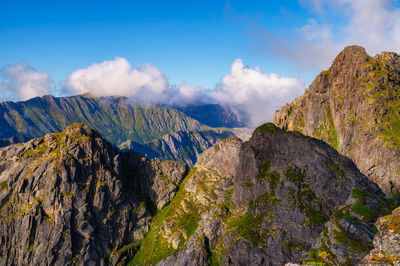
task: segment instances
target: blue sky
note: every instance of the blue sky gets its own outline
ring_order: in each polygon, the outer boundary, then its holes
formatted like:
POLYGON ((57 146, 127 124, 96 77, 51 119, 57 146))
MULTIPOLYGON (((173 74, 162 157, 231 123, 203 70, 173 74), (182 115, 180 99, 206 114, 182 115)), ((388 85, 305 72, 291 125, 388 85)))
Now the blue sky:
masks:
POLYGON ((310 13, 296 1, 235 1, 230 1, 5 1, 1 1, 0 32, 0 66, 24 61, 35 68, 49 72, 55 80, 65 80, 68 74, 79 68, 86 67, 94 63, 112 59, 117 56, 126 58, 134 65, 146 63, 152 63, 164 72, 173 84, 185 82, 212 89, 222 76, 228 72, 234 59, 242 58, 246 64, 259 66, 266 71, 289 75, 294 73, 278 60, 256 52, 248 35, 249 28, 252 23, 264 26, 274 32, 289 31, 305 22, 310 13))
POLYGON ((357 44, 363 46, 371 56, 385 50, 400 52, 400 12, 399 1, 391 0, 303 0, 241 1, 237 0, 211 1, 41 1, 0 1, 0 100, 23 100, 46 94, 67 95, 91 92, 96 95, 123 95, 135 100, 153 103, 180 105, 198 102, 216 102, 226 104, 240 105, 253 114, 255 124, 271 118, 274 111, 301 94, 319 72, 328 68, 337 54, 347 45, 357 44))

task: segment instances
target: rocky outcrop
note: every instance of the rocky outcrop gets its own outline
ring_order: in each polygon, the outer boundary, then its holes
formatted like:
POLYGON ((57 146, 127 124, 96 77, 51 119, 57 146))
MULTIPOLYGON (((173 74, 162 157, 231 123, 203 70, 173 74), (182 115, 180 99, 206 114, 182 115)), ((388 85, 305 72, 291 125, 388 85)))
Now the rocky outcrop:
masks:
POLYGON ((310 136, 324 140, 344 155, 352 159, 363 174, 375 182, 387 193, 395 192, 400 190, 400 138, 399 131, 400 125, 399 104, 400 94, 399 90, 400 82, 400 63, 399 56, 394 53, 385 52, 374 57, 369 56, 362 47, 354 46, 348 46, 338 55, 329 69, 319 74, 304 94, 275 113, 274 123, 285 130, 296 130, 310 136))
POLYGON ((123 263, 133 255, 140 241, 148 230, 155 205, 160 208, 169 203, 186 172, 186 167, 183 163, 171 162, 150 161, 139 154, 132 152, 121 152, 103 139, 94 131, 84 124, 73 124, 61 133, 49 134, 42 138, 32 140, 24 144, 13 145, 0 149, 0 228, 1 234, 0 265, 51 265, 92 264, 101 265, 123 263))
POLYGON ((362 175, 351 161, 323 142, 300 134, 284 131, 271 124, 266 124, 256 129, 249 141, 244 143, 239 138, 229 138, 218 143, 203 153, 184 181, 172 202, 154 217, 150 231, 142 241, 131 265, 204 265, 208 264, 237 265, 282 265, 288 262, 297 263, 325 263, 340 265, 347 263, 355 264, 361 260, 372 247, 375 220, 382 214, 391 211, 379 187, 362 175))
POLYGON ((376 223, 376 225, 378 232, 375 236, 373 241, 374 247, 370 252, 366 258, 362 260, 361 265, 400 265, 400 208, 398 208, 393 211, 393 213, 387 216, 379 218, 376 223))

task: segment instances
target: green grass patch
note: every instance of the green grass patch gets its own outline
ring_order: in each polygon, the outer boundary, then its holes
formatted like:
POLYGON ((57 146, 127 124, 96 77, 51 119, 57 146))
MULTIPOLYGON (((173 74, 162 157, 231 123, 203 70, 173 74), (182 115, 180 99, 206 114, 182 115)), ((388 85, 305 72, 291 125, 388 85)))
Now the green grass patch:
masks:
POLYGON ((257 180, 261 180, 266 178, 265 177, 269 170, 271 165, 271 162, 269 160, 265 160, 259 167, 259 173, 256 177, 257 180))
POLYGON ((330 108, 330 105, 328 104, 325 109, 325 116, 324 121, 320 124, 319 128, 315 129, 316 132, 314 132, 316 137, 323 140, 331 146, 335 148, 337 150, 339 147, 339 141, 338 134, 335 127, 332 115, 330 108))
POLYGON ((305 176, 305 172, 303 172, 296 170, 297 169, 291 166, 290 166, 286 169, 285 173, 285 177, 289 180, 296 184, 303 182, 305 176))
POLYGON ((249 213, 246 213, 241 216, 228 222, 228 230, 236 230, 239 235, 246 239, 250 240, 254 246, 255 245, 264 240, 260 233, 261 229, 261 225, 265 218, 268 213, 264 213, 259 215, 253 215, 249 213))
POLYGON ((325 165, 331 170, 335 173, 340 176, 344 176, 344 172, 341 168, 340 165, 331 161, 327 161, 326 163, 325 161, 325 165))
POLYGON ((372 222, 374 219, 375 213, 370 207, 358 204, 356 204, 352 206, 352 210, 358 214, 359 214, 364 217, 363 218, 363 219, 368 222, 372 222))
POLYGON ((248 182, 245 184, 246 188, 251 188, 255 185, 253 183, 249 182, 248 182))
POLYGON ((8 182, 6 181, 4 181, 0 183, 0 187, 3 191, 4 190, 8 191, 8 182))
POLYGON ((309 207, 306 211, 306 215, 307 217, 311 223, 322 224, 328 221, 329 219, 329 217, 322 211, 316 210, 309 207))
POLYGON ((266 123, 262 125, 258 127, 257 127, 255 131, 259 131, 258 130, 271 134, 275 133, 278 129, 274 124, 270 123, 266 123))
POLYGON ((160 211, 158 211, 152 221, 150 230, 142 241, 140 246, 132 261, 128 265, 154 265, 159 261, 171 255, 175 251, 172 246, 162 234, 161 229, 162 226, 167 224, 171 227, 171 231, 181 240, 178 249, 184 247, 187 241, 197 228, 200 215, 200 210, 191 201, 187 200, 188 197, 187 192, 184 188, 185 182, 193 175, 197 168, 192 168, 185 180, 181 185, 179 190, 174 198, 169 205, 160 211), (182 204, 184 202, 186 211, 182 209, 182 204), (182 234, 184 229, 186 237, 185 239, 182 234))

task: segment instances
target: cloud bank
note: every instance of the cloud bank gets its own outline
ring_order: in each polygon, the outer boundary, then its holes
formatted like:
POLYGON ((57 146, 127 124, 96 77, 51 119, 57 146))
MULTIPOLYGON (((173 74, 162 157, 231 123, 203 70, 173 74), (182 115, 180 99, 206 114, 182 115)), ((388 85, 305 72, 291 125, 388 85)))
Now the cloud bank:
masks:
POLYGON ((244 107, 249 115, 251 126, 256 126, 264 122, 272 120, 274 111, 280 108, 286 103, 303 94, 306 85, 303 80, 296 78, 292 78, 282 77, 276 74, 270 74, 263 72, 259 67, 254 67, 244 66, 242 59, 236 59, 233 63, 231 69, 231 73, 224 76, 221 80, 220 84, 215 91, 211 92, 212 97, 219 103, 232 104, 244 107))
POLYGON ((46 72, 41 71, 37 71, 33 68, 29 66, 25 62, 21 62, 14 65, 10 65, 5 67, 1 69, 0 74, 3 80, 0 84, 0 93, 6 97, 4 98, 15 100, 26 100, 37 96, 41 96, 49 93, 51 85, 50 75, 46 72))
POLYGON ((372 55, 384 50, 391 51, 400 52, 400 9, 395 6, 395 1, 387 0, 300 0, 301 4, 312 12, 313 16, 308 19, 304 25, 294 29, 289 34, 283 35, 272 34, 267 28, 260 27, 254 27, 249 31, 249 35, 253 40, 256 47, 257 51, 288 60, 297 64, 298 69, 317 71, 328 68, 334 58, 345 46, 354 44, 364 46, 368 53, 372 55))
MULTIPOLYGON (((255 126, 272 119, 274 111, 293 99, 302 94, 306 85, 301 79, 282 77, 276 74, 267 74, 257 67, 244 66, 242 59, 236 59, 231 66, 231 72, 222 77, 219 83, 211 90, 188 84, 171 85, 163 72, 154 65, 147 64, 134 67, 124 58, 118 57, 113 60, 107 60, 72 72, 65 83, 64 93, 72 95, 90 93, 99 96, 126 96, 130 101, 148 104, 163 104, 171 106, 185 106, 191 104, 199 104, 218 103, 245 111, 250 120, 248 126, 255 126)), ((24 62, 13 65, 7 66, 1 70, 2 80, 0 84, 0 94, 9 100, 25 100, 53 92, 51 88, 52 82, 49 72, 37 71, 24 62)))
POLYGON ((189 104, 208 103, 217 103, 239 107, 247 112, 250 119, 250 125, 255 126, 271 119, 275 110, 303 93, 306 84, 301 79, 281 77, 276 74, 264 73, 259 67, 245 67, 241 59, 237 59, 233 62, 230 73, 224 76, 214 90, 208 90, 188 84, 177 86, 170 85, 166 77, 159 69, 152 65, 133 67, 125 58, 116 58, 115 60, 107 61, 98 64, 94 64, 86 68, 77 70, 70 75, 67 82, 67 88, 74 94, 82 94, 88 92, 98 96, 123 95, 136 102, 184 106, 189 104))
POLYGON ((164 104, 173 105, 188 104, 199 99, 202 93, 200 88, 185 84, 178 87, 170 85, 164 73, 155 66, 150 64, 142 65, 135 67, 124 58, 118 57, 113 60, 109 60, 75 71, 69 75, 66 85, 67 90, 74 94, 82 94, 88 92, 98 96, 125 96, 136 102, 156 104, 164 104))

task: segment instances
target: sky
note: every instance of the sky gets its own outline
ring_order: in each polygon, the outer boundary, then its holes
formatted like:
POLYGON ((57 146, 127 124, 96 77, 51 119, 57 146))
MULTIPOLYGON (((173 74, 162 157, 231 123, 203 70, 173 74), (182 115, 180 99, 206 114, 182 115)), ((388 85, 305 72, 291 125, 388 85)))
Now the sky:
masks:
POLYGON ((101 1, 46 1, 0 0, 0 101, 13 100, 23 100, 47 94, 62 96, 91 92, 97 95, 123 95, 142 102, 183 105, 201 101, 231 104, 244 106, 253 117, 252 125, 271 119, 274 111, 301 94, 319 72, 328 68, 336 55, 347 45, 355 44, 363 46, 371 56, 385 50, 400 52, 400 2, 390 0, 299 0, 243 1, 239 0, 167 1, 101 1))

